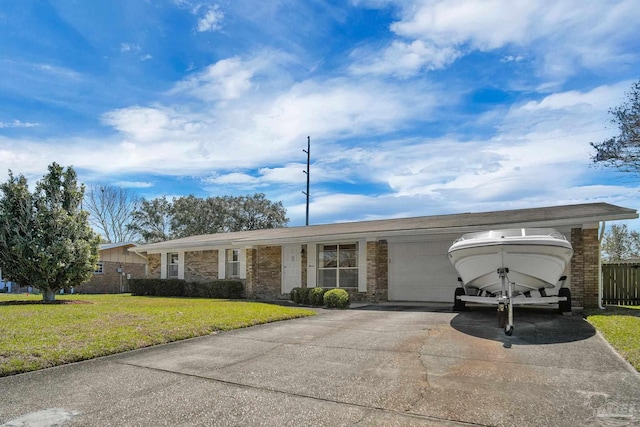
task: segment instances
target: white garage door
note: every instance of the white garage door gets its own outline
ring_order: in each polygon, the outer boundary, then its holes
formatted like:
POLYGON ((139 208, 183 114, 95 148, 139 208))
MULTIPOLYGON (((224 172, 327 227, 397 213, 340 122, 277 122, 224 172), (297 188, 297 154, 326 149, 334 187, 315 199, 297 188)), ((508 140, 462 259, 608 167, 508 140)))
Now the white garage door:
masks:
POLYGON ((447 254, 448 249, 452 243, 452 239, 444 240, 416 242, 394 242, 389 244, 389 301, 420 301, 453 302, 455 289, 457 285, 457 273, 448 259, 447 254))

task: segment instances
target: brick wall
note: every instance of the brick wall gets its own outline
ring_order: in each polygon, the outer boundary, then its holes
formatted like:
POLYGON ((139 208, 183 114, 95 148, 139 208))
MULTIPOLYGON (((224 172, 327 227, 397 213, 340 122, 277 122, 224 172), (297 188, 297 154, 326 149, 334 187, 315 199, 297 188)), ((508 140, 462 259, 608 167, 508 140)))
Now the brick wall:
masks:
POLYGON ((148 258, 147 265, 148 265, 147 272, 147 278, 161 279, 161 254, 150 254, 146 257, 148 258))
POLYGON ((281 273, 282 251, 281 246, 262 246, 257 249, 257 252, 254 283, 255 283, 255 297, 263 299, 274 299, 280 297, 281 293, 281 273))
POLYGON ((572 305, 576 307, 593 308, 598 307, 598 292, 599 280, 598 261, 599 245, 597 228, 583 229, 575 228, 571 230, 571 242, 573 247, 574 253, 571 263, 571 281, 572 305))
POLYGON ((130 274, 132 278, 145 278, 145 264, 135 263, 124 263, 103 261, 103 273, 96 274, 88 281, 75 288, 75 292, 88 294, 99 293, 114 293, 129 292, 129 285, 125 274, 130 274), (116 269, 121 268, 125 275, 124 278, 116 269))
POLYGON ((307 286, 308 288, 307 275, 307 266, 308 254, 307 245, 302 245, 301 248, 302 252, 301 257, 301 286, 306 288, 307 286))
POLYGON ((208 250, 206 251, 195 251, 185 252, 184 267, 184 278, 186 281, 197 282, 205 282, 218 279, 218 250, 208 250))
POLYGON ((256 298, 256 285, 257 279, 256 275, 257 255, 257 250, 249 247, 246 251, 246 268, 245 293, 246 298, 256 298))
POLYGON ((388 301, 388 246, 387 241, 372 241, 366 243, 367 285, 366 300, 370 302, 388 301))

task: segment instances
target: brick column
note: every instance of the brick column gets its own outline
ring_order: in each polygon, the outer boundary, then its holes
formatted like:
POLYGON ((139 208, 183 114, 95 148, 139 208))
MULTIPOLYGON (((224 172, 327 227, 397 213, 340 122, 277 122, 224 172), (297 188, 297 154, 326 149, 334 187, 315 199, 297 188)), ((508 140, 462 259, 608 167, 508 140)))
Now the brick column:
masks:
POLYGON ((367 292, 366 299, 371 302, 388 301, 388 246, 387 241, 371 241, 366 243, 367 245, 366 249, 367 277, 367 292))
POLYGON ((571 242, 574 250, 574 254, 571 263, 571 281, 572 305, 576 307, 590 308, 594 308, 598 307, 598 297, 599 275, 598 254, 600 249, 599 244, 597 228, 575 228, 571 230, 571 242))
POLYGON ((591 228, 587 229, 583 229, 584 269, 584 308, 598 308, 599 268, 598 261, 598 254, 600 250, 598 236, 598 228, 591 228))
POLYGON ((246 271, 245 290, 245 294, 246 298, 256 298, 256 266, 257 250, 253 248, 246 248, 246 271))
POLYGON ((578 228, 573 228, 571 231, 571 242, 574 252, 571 261, 571 279, 570 286, 572 297, 572 305, 577 307, 584 305, 584 249, 582 229, 578 228))

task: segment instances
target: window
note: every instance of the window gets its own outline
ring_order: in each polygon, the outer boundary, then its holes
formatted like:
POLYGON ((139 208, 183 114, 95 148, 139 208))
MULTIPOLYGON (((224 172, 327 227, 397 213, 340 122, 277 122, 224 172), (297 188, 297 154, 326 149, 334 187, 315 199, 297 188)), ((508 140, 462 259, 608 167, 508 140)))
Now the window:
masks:
POLYGON ((236 278, 240 277, 240 249, 227 249, 226 252, 226 270, 225 268, 227 278, 236 278))
POLYGON ((102 262, 98 262, 94 271, 94 274, 103 274, 103 264, 102 262))
POLYGON ((178 253, 168 253, 167 256, 167 278, 178 278, 178 262, 179 258, 178 253))
POLYGON ((318 249, 318 285, 322 287, 357 288, 358 284, 358 262, 357 258, 358 248, 356 243, 350 244, 320 245, 318 249))

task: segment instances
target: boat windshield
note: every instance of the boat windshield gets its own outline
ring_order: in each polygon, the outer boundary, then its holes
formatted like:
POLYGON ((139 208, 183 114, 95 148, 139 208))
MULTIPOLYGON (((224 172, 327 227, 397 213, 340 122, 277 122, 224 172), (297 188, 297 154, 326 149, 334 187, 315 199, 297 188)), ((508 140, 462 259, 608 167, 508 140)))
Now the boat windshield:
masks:
POLYGON ((565 236, 554 229, 546 228, 523 228, 519 229, 507 229, 478 232, 464 234, 461 238, 455 241, 477 239, 493 239, 498 238, 521 237, 527 236, 530 237, 534 236, 545 237, 552 237, 557 239, 566 240, 565 236))

